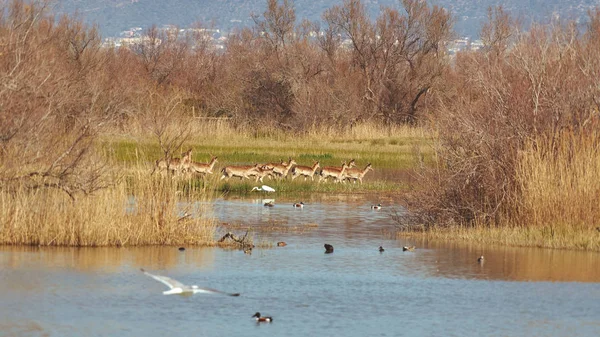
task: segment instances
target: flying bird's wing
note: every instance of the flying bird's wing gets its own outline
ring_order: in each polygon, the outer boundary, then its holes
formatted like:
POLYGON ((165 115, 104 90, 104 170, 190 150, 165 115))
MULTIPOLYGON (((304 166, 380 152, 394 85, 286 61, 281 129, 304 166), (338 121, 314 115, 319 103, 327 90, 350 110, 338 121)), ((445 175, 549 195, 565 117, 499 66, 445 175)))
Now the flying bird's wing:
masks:
POLYGON ((208 288, 202 288, 198 287, 194 289, 197 292, 208 292, 221 294, 229 296, 240 296, 240 293, 230 293, 222 291, 216 289, 208 288))
POLYGON ((146 272, 142 267, 141 271, 146 275, 166 285, 171 289, 176 288, 183 288, 187 286, 178 281, 168 277, 159 275, 155 275, 148 272, 146 272))

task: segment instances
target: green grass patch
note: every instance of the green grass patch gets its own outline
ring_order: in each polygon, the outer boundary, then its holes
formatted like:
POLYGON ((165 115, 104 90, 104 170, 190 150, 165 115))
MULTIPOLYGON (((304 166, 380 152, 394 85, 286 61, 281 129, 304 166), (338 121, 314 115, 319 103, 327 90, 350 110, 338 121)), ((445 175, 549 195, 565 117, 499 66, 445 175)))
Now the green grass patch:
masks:
MULTIPOLYGON (((181 150, 193 148, 192 160, 207 163, 212 156, 218 156, 218 161, 213 171, 215 180, 220 177, 220 170, 225 166, 277 162, 294 158, 298 165, 311 166, 314 161, 319 161, 321 167, 332 166, 341 166, 342 162, 355 159, 358 168, 363 169, 367 163, 371 163, 376 173, 368 173, 364 180, 364 184, 351 184, 317 183, 318 177, 315 177, 315 182, 304 182, 302 176, 294 181, 279 181, 265 180, 266 185, 275 187, 280 193, 330 193, 392 192, 407 190, 407 185, 401 181, 383 181, 375 178, 382 170, 403 172, 419 166, 419 155, 426 164, 433 162, 433 152, 431 136, 415 136, 416 132, 406 132, 406 134, 395 134, 373 138, 364 137, 329 138, 316 136, 308 137, 271 137, 264 135, 241 136, 234 133, 229 137, 200 138, 183 145, 181 150)), ((116 163, 126 168, 134 165, 145 166, 151 171, 155 161, 164 155, 154 139, 148 137, 143 139, 137 138, 115 138, 105 139, 102 144, 104 149, 116 163)), ((221 181, 214 184, 221 193, 242 193, 261 184, 255 184, 251 181, 239 182, 239 179, 233 178, 229 182, 221 181)), ((201 179, 196 179, 195 184, 203 184, 201 179)), ((194 185, 193 188, 204 188, 204 185, 194 185)), ((174 157, 179 157, 181 151, 177 151, 174 157)))

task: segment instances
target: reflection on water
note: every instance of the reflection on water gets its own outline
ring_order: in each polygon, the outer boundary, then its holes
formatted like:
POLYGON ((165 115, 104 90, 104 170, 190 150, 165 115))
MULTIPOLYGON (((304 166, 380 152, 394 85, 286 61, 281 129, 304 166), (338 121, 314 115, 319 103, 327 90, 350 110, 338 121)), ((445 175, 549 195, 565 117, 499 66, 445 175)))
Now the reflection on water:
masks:
MULTIPOLYGON (((456 243, 392 240, 393 224, 388 217, 394 198, 368 195, 345 197, 314 196, 304 198, 305 209, 294 209, 291 205, 298 200, 275 198, 276 207, 263 207, 261 199, 234 198, 217 200, 211 213, 223 222, 260 226, 274 222, 286 227, 316 222, 317 227, 306 231, 259 232, 260 236, 273 241, 286 241, 289 246, 255 250, 251 256, 236 250, 187 247, 182 253, 175 247, 90 248, 0 247, 0 335, 36 336, 41 335, 70 336, 153 336, 176 335, 212 336, 236 335, 247 336, 281 335, 290 336, 375 336, 420 335, 427 336, 477 336, 486 335, 519 336, 596 336, 600 335, 600 262, 598 253, 526 248, 492 247, 456 243), (239 298, 199 295, 191 297, 162 296, 165 286, 141 274, 140 267, 181 281, 243 294, 239 298), (272 324, 256 325, 250 316, 257 311, 276 318, 272 324), (335 246, 334 254, 324 254, 324 242, 335 246), (415 252, 402 252, 402 246, 417 245, 415 252), (370 204, 384 204, 381 211, 370 210, 370 204), (481 254, 486 257, 482 266, 476 260, 481 254), (386 252, 377 252, 381 244, 386 252)), ((202 204, 182 205, 186 209, 198 209, 202 204)))
POLYGON ((450 242, 430 242, 423 245, 432 251, 431 261, 435 261, 439 265, 437 275, 445 277, 466 277, 522 281, 566 281, 589 282, 600 282, 600 254, 595 252, 518 247, 487 246, 450 242), (474 263, 479 255, 484 255, 486 261, 482 264, 474 263))

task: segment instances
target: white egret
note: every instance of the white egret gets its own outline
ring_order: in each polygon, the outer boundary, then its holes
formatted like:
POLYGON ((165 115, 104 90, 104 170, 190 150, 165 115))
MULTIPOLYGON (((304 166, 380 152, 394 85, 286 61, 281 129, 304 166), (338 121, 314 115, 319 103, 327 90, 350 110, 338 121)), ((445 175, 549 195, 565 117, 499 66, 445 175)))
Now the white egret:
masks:
POLYGON ((266 185, 262 185, 259 189, 259 187, 253 187, 253 190, 252 188, 251 192, 256 190, 259 191, 272 192, 276 192, 274 191, 276 190, 271 187, 266 185))
POLYGON ((226 295, 231 296, 239 296, 239 293, 229 293, 209 288, 201 288, 195 285, 190 286, 168 277, 159 275, 155 275, 147 272, 142 268, 141 271, 146 275, 168 286, 171 290, 164 291, 163 294, 166 295, 178 294, 183 295, 190 295, 198 293, 214 293, 226 295))

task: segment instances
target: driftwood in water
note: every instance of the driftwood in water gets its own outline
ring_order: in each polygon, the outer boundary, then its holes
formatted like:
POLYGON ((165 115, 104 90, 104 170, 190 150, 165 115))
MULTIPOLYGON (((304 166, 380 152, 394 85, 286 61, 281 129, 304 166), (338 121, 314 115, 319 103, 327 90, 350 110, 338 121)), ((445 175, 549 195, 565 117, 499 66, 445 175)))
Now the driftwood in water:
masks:
POLYGON ((234 234, 230 232, 226 233, 220 240, 218 240, 219 243, 223 243, 228 239, 241 246, 242 247, 240 248, 245 250, 249 249, 251 250, 254 246, 254 245, 246 241, 248 233, 248 231, 246 231, 245 235, 242 237, 238 237, 234 234))

